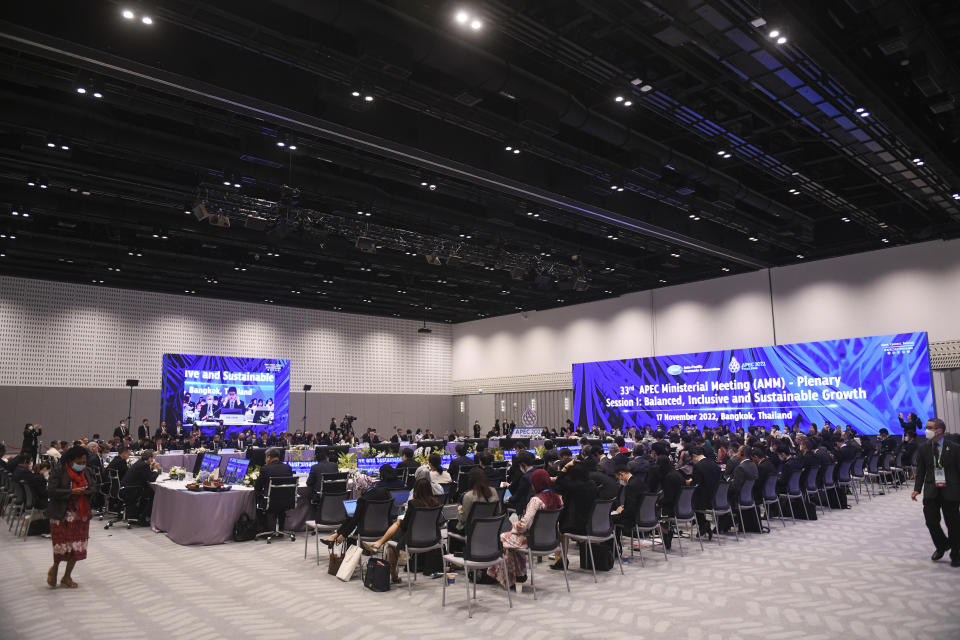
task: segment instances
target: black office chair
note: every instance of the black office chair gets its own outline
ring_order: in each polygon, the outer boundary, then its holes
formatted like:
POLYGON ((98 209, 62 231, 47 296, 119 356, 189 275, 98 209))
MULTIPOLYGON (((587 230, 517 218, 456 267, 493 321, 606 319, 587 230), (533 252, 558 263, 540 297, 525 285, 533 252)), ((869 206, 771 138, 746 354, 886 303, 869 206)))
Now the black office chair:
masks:
POLYGON ((541 509, 536 511, 533 521, 527 532, 527 546, 518 550, 527 552, 528 558, 527 567, 529 571, 534 600, 537 599, 534 570, 535 564, 533 560, 534 556, 540 557, 557 553, 561 553, 561 563, 567 589, 570 593, 570 588, 567 573, 567 558, 563 550, 558 524, 562 509, 541 509))
MULTIPOLYGON (((357 515, 357 525, 355 530, 348 537, 358 545, 364 542, 374 542, 380 539, 392 523, 392 514, 395 503, 394 499, 390 498, 385 500, 365 500, 358 502, 358 508, 363 508, 357 515)), ((361 563, 361 579, 364 571, 363 563, 361 563)))
POLYGON ((268 481, 267 489, 262 499, 262 504, 258 506, 258 510, 275 516, 275 530, 257 533, 256 538, 266 538, 268 545, 274 537, 280 537, 289 536, 291 541, 295 541, 295 532, 280 529, 281 523, 284 519, 286 512, 296 508, 298 501, 298 480, 297 476, 281 477, 275 477, 271 476, 268 481))
MULTIPOLYGON (((463 568, 468 599, 468 617, 472 618, 472 606, 470 590, 470 574, 474 576, 473 599, 476 599, 476 570, 484 570, 501 563, 504 574, 508 573, 500 532, 505 516, 501 515, 496 517, 477 518, 472 520, 466 536, 467 542, 466 548, 462 557, 444 553, 443 560, 447 564, 463 568)), ((445 600, 447 585, 446 575, 443 577, 442 606, 445 606, 445 600)), ((509 588, 504 585, 508 598, 509 607, 512 608, 512 600, 509 588)))
POLYGON ((809 514, 807 510, 806 503, 803 492, 800 486, 802 471, 795 471, 786 474, 786 483, 787 487, 784 493, 778 493, 778 498, 785 498, 786 502, 790 509, 792 522, 795 524, 795 512, 793 506, 793 500, 799 499, 803 509, 805 519, 809 520, 809 514))
POLYGON ((692 506, 693 494, 696 488, 694 485, 684 485, 681 489, 677 496, 674 508, 674 514, 672 518, 678 535, 677 536, 681 557, 684 556, 680 524, 684 523, 688 525, 690 538, 692 539, 694 534, 694 529, 696 529, 697 537, 701 547, 701 551, 704 550, 702 538, 699 533, 699 526, 697 521, 696 514, 692 506))
MULTIPOLYGON (((316 539, 316 559, 318 566, 320 561, 319 548, 320 532, 328 532, 337 530, 347 518, 344 502, 349 495, 345 492, 340 494, 328 493, 322 494, 314 505, 316 515, 315 519, 305 521, 305 531, 311 531, 316 539)), ((305 535, 305 543, 304 560, 307 556, 307 545, 309 536, 305 535)))
POLYGON ((26 502, 26 496, 23 483, 18 481, 13 481, 12 486, 14 496, 11 511, 8 518, 9 522, 8 531, 13 530, 14 523, 17 523, 17 531, 16 535, 19 535, 19 527, 25 512, 26 502))
POLYGON ((348 488, 349 473, 339 472, 336 473, 322 474, 319 493, 331 493, 338 494, 347 492, 348 488))
POLYGON ((776 488, 777 478, 776 474, 772 474, 767 477, 765 481, 761 498, 764 508, 764 516, 767 522, 767 529, 770 530, 770 519, 769 514, 770 506, 776 504, 778 507, 778 514, 782 525, 785 529, 785 523, 779 501, 776 488))
POLYGON ((836 499, 837 507, 841 506, 839 493, 836 481, 836 470, 837 466, 834 462, 824 467, 823 480, 820 490, 828 506, 832 509, 834 508, 830 502, 828 492, 832 490, 836 499))
POLYGON ((615 528, 611 516, 611 511, 615 500, 613 498, 596 500, 592 506, 590 519, 587 521, 586 534, 563 533, 563 537, 569 540, 587 544, 588 551, 595 584, 597 580, 595 560, 592 548, 594 543, 600 543, 613 540, 613 551, 620 566, 621 574, 624 574, 623 568, 622 557, 616 537, 615 528))
POLYGON ((120 487, 119 479, 115 482, 117 487, 116 493, 112 496, 120 506, 120 511, 117 517, 111 520, 105 525, 104 529, 107 530, 112 528, 114 524, 121 523, 126 524, 128 529, 131 529, 134 523, 139 523, 141 519, 140 506, 144 491, 144 487, 120 487))
POLYGON ((872 500, 872 492, 870 488, 864 467, 866 462, 864 457, 858 456, 854 461, 850 474, 855 497, 859 503, 858 496, 860 492, 860 487, 866 489, 868 500, 872 500))
POLYGON ((857 503, 859 503, 859 498, 857 494, 856 483, 852 479, 852 474, 853 460, 844 460, 837 466, 836 482, 839 488, 843 490, 844 494, 850 489, 857 503))
MULTIPOLYGON (((704 509, 700 512, 705 516, 708 511, 712 517, 712 526, 717 529, 717 535, 718 545, 722 546, 722 536, 719 525, 719 516, 726 515, 733 521, 734 519, 732 506, 729 500, 729 482, 722 481, 719 482, 711 503, 711 508, 708 510, 704 509)), ((736 525, 733 528, 737 542, 739 543, 739 535, 736 525)))
POLYGON ((501 506, 499 502, 475 502, 471 508, 464 525, 464 533, 462 534, 448 529, 448 543, 452 539, 464 544, 466 543, 466 532, 470 531, 470 527, 472 520, 478 518, 493 517, 499 514, 501 506))
POLYGON ((760 522, 760 516, 753 494, 754 479, 749 479, 744 481, 741 487, 737 501, 737 512, 739 516, 739 526, 742 527, 746 538, 747 528, 744 518, 744 509, 748 511, 753 510, 757 519, 758 529, 760 522))
POLYGON ((814 468, 808 468, 800 473, 805 475, 805 480, 803 492, 805 496, 805 502, 812 502, 812 498, 816 498, 815 511, 818 506, 821 513, 825 513, 819 492, 818 477, 818 471, 814 468))
MULTIPOLYGON (((646 534, 650 532, 652 548, 656 545, 655 533, 660 530, 660 522, 656 510, 657 501, 659 494, 655 492, 647 492, 642 496, 630 534, 631 558, 634 554, 634 538, 641 540, 646 539, 646 534)), ((666 561, 668 559, 666 548, 661 538, 660 544, 666 561)), ((637 550, 640 554, 641 566, 645 566, 641 545, 637 550)))
MULTIPOLYGON (((442 507, 429 508, 410 508, 404 518, 411 518, 407 528, 406 550, 407 554, 407 574, 408 594, 412 596, 412 581, 416 579, 416 572, 411 572, 411 558, 415 555, 421 554, 440 549, 442 554, 442 541, 440 527, 442 507)), ((392 540, 387 545, 396 547, 398 543, 392 540)))

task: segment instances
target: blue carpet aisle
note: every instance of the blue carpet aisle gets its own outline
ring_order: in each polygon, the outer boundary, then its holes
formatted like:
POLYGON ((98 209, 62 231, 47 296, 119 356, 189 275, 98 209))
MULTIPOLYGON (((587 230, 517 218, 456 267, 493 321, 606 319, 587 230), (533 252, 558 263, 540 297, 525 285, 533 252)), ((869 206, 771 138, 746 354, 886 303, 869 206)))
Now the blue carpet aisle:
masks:
POLYGON ((855 505, 851 512, 828 512, 819 522, 782 526, 775 520, 773 535, 751 535, 739 545, 731 538, 718 548, 716 541, 681 558, 676 545, 668 563, 658 554, 647 554, 647 566, 641 569, 638 559, 625 567, 625 578, 615 569, 594 585, 590 573, 570 572, 572 594, 566 594, 561 575, 544 569, 538 573, 539 599, 535 604, 528 590, 514 597, 514 610, 507 610, 504 592, 480 585, 474 619, 468 623, 462 575, 448 594, 448 607, 440 609, 441 581, 419 578, 411 598, 405 588, 381 595, 365 590, 357 579, 344 585, 303 557, 302 538, 295 543, 231 544, 209 547, 182 547, 147 529, 108 531, 93 524, 89 559, 77 566, 78 590, 50 589, 43 583, 51 556, 49 540, 32 538, 24 543, 2 530, 0 609, 4 638, 38 639, 62 632, 66 620, 77 637, 218 639, 319 637, 367 640, 414 638, 419 640, 491 637, 538 639, 671 637, 692 640, 734 638, 865 638, 955 639, 960 636, 960 570, 927 559, 932 551, 918 503, 912 503, 906 490, 855 505))

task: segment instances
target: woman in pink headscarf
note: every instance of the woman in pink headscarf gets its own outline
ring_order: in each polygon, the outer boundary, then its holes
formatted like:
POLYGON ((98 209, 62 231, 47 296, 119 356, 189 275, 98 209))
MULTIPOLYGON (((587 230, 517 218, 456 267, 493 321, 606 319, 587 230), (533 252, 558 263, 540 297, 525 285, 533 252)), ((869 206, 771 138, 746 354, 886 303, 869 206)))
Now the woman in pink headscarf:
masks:
POLYGON ((510 586, 526 580, 525 565, 525 553, 517 550, 527 547, 526 531, 531 527, 537 511, 541 509, 561 509, 563 505, 562 498, 552 490, 552 481, 548 473, 542 469, 537 469, 531 474, 529 481, 534 494, 530 499, 522 518, 514 524, 511 530, 500 535, 506 555, 507 572, 505 576, 502 565, 496 565, 488 569, 487 574, 504 586, 510 586))

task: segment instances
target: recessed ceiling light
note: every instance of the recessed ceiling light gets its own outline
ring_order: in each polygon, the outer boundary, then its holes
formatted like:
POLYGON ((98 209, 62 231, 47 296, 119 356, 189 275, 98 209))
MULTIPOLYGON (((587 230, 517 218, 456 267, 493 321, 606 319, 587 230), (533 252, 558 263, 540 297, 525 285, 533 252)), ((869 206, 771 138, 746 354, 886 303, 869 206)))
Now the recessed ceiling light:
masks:
POLYGON ((618 102, 623 102, 624 100, 623 96, 619 96, 619 95, 615 97, 615 101, 618 102))
POLYGON ((468 13, 463 10, 459 10, 455 15, 455 21, 459 24, 465 24, 469 21, 470 17, 468 13))
POLYGON ((675 258, 679 258, 680 256, 680 254, 676 253, 670 253, 671 257, 675 258))
POLYGON ((375 98, 371 95, 366 95, 363 99, 367 102, 372 102, 374 99, 375 98))
POLYGON ((133 11, 129 9, 125 9, 121 12, 124 19, 130 20, 134 19, 135 15, 133 11))
POLYGON ((804 259, 804 255, 802 254, 796 254, 796 258, 800 259, 804 259))
POLYGON ((850 222, 850 218, 847 217, 843 217, 841 218, 842 222, 846 223, 850 222))
POLYGON ((83 87, 79 87, 75 90, 80 94, 84 94, 86 93, 86 89, 83 87))
POLYGON ((354 97, 358 97, 361 95, 360 92, 355 90, 356 91, 351 92, 351 95, 354 97))
POLYGON ((777 30, 773 30, 769 32, 769 37, 772 39, 776 38, 780 36, 780 32, 777 30))
POLYGON ((667 281, 663 279, 660 279, 659 282, 665 284, 667 281))
POLYGON ((632 106, 632 102, 633 101, 627 100, 623 102, 624 106, 628 107, 632 106))
POLYGON ((475 18, 470 23, 470 28, 475 31, 482 29, 484 23, 480 20, 475 18))
POLYGON ((881 242, 885 243, 889 243, 889 240, 886 238, 881 238, 881 242))
POLYGON ((141 22, 146 25, 152 25, 153 23, 153 19, 149 16, 144 15, 141 19, 141 22))
POLYGON ((640 87, 640 91, 645 93, 650 91, 653 89, 652 85, 648 84, 646 84, 640 87))
POLYGON ((285 142, 281 141, 277 141, 276 144, 279 147, 285 147, 285 142))
POLYGON ((755 237, 752 236, 747 239, 752 242, 757 242, 759 238, 755 237))
POLYGON ((56 146, 57 145, 53 142, 48 142, 47 145, 48 148, 55 148, 56 146))
POLYGON ((732 154, 728 153, 725 153, 723 156, 724 159, 728 159, 732 157, 732 154))
POLYGON ((103 94, 100 92, 95 92, 91 95, 96 98, 98 99, 103 97, 103 94))
POLYGON ((777 44, 781 45, 786 43, 787 42, 787 38, 785 37, 781 37, 776 40, 777 44))

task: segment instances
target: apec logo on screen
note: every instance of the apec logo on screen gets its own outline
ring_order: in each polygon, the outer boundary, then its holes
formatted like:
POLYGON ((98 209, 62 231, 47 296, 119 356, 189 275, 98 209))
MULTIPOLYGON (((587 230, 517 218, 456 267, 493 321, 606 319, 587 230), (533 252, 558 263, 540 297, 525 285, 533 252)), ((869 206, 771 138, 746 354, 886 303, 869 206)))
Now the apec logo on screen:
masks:
POLYGON ((636 359, 573 364, 574 410, 581 426, 623 427, 690 422, 699 423, 789 424, 798 419, 820 423, 849 424, 866 433, 876 433, 881 426, 900 433, 898 413, 916 412, 922 419, 933 415, 934 410, 926 332, 913 333, 636 359))

